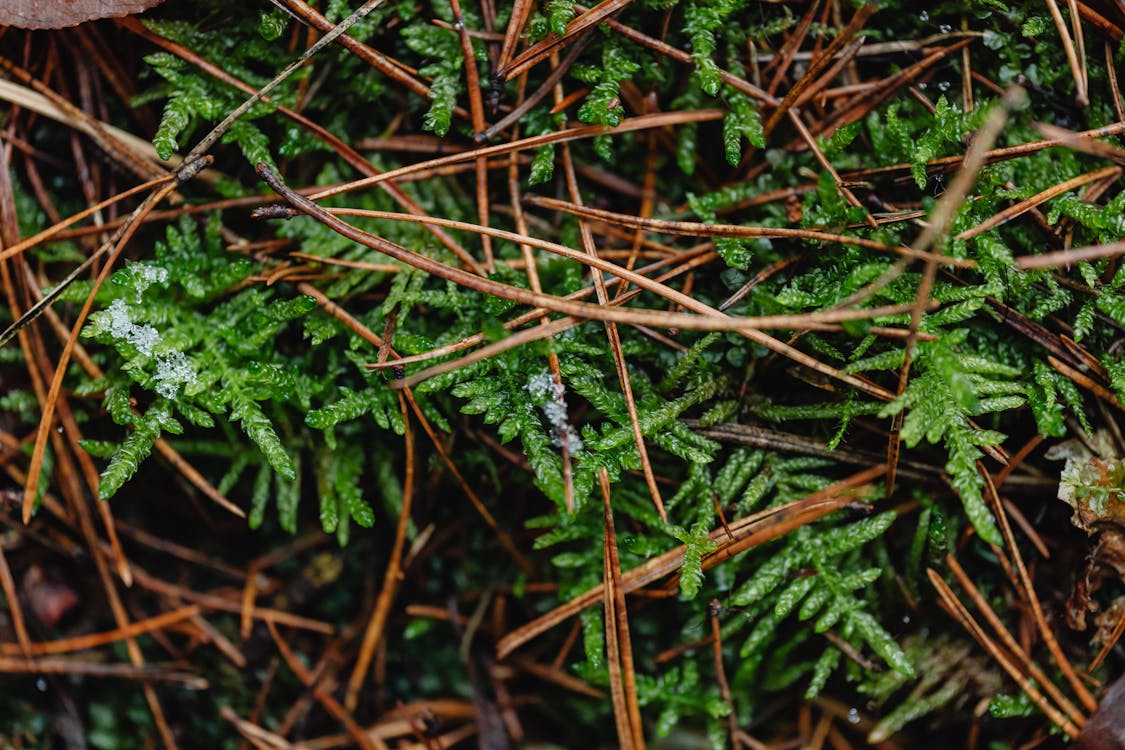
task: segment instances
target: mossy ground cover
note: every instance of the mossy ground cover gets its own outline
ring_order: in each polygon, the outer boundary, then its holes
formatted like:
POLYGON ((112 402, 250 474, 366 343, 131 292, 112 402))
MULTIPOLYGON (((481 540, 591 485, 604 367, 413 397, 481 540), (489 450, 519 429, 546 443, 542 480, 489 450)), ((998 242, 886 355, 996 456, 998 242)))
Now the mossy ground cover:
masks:
POLYGON ((1079 736, 1103 686, 1121 673, 1123 542, 1121 401, 1125 397, 1122 102, 1117 78, 1125 20, 1111 4, 986 2, 940 4, 683 0, 485 4, 387 2, 276 3, 170 3, 142 17, 0 36, 5 104, 0 212, 4 344, 0 351, 0 461, 5 475, 0 564, 0 747, 611 747, 1054 747, 1079 736))

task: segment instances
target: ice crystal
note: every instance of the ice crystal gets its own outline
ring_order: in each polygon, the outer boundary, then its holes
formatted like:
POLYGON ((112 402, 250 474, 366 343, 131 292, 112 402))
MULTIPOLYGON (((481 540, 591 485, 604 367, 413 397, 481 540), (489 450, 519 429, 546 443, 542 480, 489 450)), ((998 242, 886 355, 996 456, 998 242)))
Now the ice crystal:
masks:
POLYGON ((155 377, 155 389, 158 394, 166 398, 174 398, 178 393, 181 386, 187 386, 196 382, 196 375, 184 352, 174 351, 168 355, 158 359, 155 377))
POLYGON ((168 270, 161 266, 142 264, 133 265, 133 269, 137 274, 135 284, 137 301, 140 302, 143 294, 151 284, 162 284, 166 283, 169 277, 168 270))
POLYGON ((531 377, 525 387, 532 397, 538 404, 544 415, 557 432, 556 445, 565 445, 571 453, 581 450, 584 445, 573 426, 569 423, 566 403, 564 397, 566 388, 549 373, 541 373, 531 377))
POLYGON ((116 339, 122 339, 135 346, 140 353, 146 356, 151 356, 155 347, 160 341, 160 336, 157 330, 148 324, 138 325, 132 321, 127 307, 122 299, 118 298, 112 302, 108 309, 109 317, 109 332, 116 339))

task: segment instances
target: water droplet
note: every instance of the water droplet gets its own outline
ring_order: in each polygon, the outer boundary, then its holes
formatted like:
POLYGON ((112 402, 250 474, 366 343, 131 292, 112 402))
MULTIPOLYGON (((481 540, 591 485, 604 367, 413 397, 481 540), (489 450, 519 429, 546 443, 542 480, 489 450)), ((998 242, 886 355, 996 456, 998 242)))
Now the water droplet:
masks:
POLYGON ((911 620, 911 619, 908 615, 904 615, 902 618, 902 624, 906 625, 910 624, 911 620))
POLYGON ((60 434, 64 433, 63 432, 63 428, 64 427, 61 426, 57 427, 57 432, 60 434))
POLYGON ((925 90, 927 87, 927 83, 923 82, 922 82, 918 84, 918 89, 921 90, 925 90))
POLYGON ((48 689, 48 685, 46 681, 43 677, 39 677, 36 682, 36 688, 41 692, 46 693, 48 689))
POLYGON ((919 13, 919 20, 924 22, 929 20, 929 15, 927 11, 924 10, 919 13))
POLYGON ((952 31, 952 27, 947 24, 943 24, 939 26, 939 31, 944 34, 952 31))
POLYGON ((860 720, 859 711, 855 708, 850 708, 847 715, 847 720, 852 724, 858 724, 860 720))
POLYGON ((938 89, 943 92, 947 91, 950 87, 950 83, 947 81, 942 81, 938 83, 938 89))

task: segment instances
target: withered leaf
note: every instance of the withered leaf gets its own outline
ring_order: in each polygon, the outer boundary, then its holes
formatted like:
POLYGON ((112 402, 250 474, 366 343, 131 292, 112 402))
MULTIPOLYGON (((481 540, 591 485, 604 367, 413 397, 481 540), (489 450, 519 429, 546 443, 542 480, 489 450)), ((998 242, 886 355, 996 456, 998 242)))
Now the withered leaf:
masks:
POLYGON ((163 2, 162 0, 0 0, 0 24, 31 29, 60 28, 77 25, 86 21, 114 17, 119 17, 142 12, 163 2))
POLYGON ((1106 691, 1097 709, 1086 722, 1081 733, 1071 747, 1077 750, 1119 750, 1125 746, 1125 675, 1115 681, 1106 691))

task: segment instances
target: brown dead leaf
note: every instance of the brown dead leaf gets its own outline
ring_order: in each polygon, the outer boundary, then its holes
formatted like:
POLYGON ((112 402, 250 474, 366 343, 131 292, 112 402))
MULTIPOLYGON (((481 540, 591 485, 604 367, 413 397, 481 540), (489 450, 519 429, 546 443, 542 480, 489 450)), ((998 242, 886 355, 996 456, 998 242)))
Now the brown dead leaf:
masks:
POLYGON ((1118 750, 1125 746, 1125 675, 1117 679, 1106 691, 1097 709, 1086 722, 1081 733, 1072 746, 1076 750, 1118 750))
POLYGON ((0 23, 21 28, 40 29, 69 27, 91 20, 125 16, 142 12, 159 4, 164 0, 0 0, 0 23))

